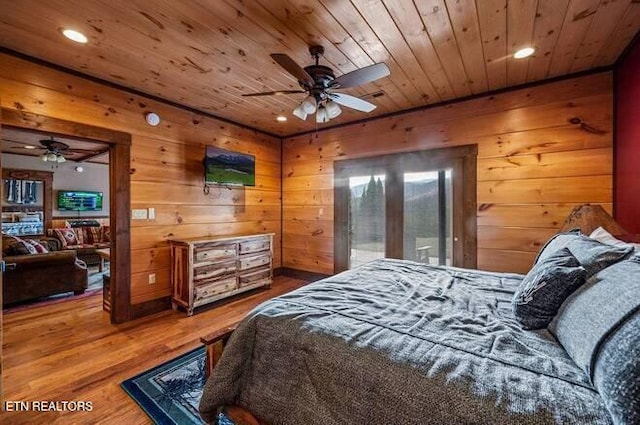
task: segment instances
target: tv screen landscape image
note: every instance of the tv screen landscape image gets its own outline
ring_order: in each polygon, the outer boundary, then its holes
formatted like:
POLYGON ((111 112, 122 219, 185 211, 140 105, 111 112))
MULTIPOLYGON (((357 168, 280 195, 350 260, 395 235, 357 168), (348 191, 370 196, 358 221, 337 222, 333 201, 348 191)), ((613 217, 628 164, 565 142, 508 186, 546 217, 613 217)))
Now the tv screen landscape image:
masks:
POLYGON ((207 146, 206 149, 204 162, 205 172, 205 184, 227 184, 249 186, 255 186, 255 156, 231 151, 212 146, 207 146))
POLYGON ((87 191, 59 191, 58 196, 58 210, 65 211, 98 211, 102 210, 103 202, 103 192, 87 191))

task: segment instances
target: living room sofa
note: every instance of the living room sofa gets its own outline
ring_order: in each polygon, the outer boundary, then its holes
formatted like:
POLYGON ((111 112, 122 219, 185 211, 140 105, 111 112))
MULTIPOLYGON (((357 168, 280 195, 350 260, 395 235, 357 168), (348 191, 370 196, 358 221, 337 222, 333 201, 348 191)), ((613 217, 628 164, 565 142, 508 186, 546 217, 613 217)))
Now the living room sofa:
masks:
MULTIPOLYGON (((13 247, 17 238, 9 237, 3 237, 3 259, 5 260, 7 269, 3 278, 3 306, 28 300, 72 291, 77 295, 85 292, 88 286, 88 274, 86 265, 82 261, 78 260, 76 252, 72 250, 54 251, 29 254, 15 254, 13 247)), ((44 237, 37 238, 37 242, 46 247, 47 251, 55 247, 56 242, 44 237)))
POLYGON ((91 225, 89 226, 84 226, 57 228, 48 230, 48 236, 56 239, 59 245, 53 250, 73 250, 77 253, 77 257, 81 260, 85 262, 87 266, 101 265, 101 259, 97 252, 98 249, 110 248, 110 226, 91 225))

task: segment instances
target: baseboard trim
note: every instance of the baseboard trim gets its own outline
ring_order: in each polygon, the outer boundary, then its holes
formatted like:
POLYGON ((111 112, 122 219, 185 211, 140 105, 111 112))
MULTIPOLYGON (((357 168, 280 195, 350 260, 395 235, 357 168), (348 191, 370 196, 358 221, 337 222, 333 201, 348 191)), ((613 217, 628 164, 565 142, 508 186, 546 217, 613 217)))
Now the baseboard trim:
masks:
POLYGON ((142 303, 136 304, 131 305, 130 310, 130 320, 133 320, 156 313, 170 309, 171 309, 171 297, 167 296, 167 297, 160 298, 148 301, 142 303))
POLYGON ((322 279, 329 277, 330 275, 302 270, 285 267, 281 267, 274 270, 274 276, 284 276, 304 280, 310 282, 316 281, 322 279))

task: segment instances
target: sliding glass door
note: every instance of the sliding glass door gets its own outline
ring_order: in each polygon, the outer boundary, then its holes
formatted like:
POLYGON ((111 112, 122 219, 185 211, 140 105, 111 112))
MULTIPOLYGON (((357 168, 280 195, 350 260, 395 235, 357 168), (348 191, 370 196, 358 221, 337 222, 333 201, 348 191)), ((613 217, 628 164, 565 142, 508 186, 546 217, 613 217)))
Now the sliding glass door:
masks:
POLYGON ((404 173, 403 185, 404 205, 403 258, 429 264, 446 265, 451 265, 452 259, 452 246, 451 229, 452 225, 451 190, 451 169, 444 170, 404 173))
POLYGON ((475 222, 476 206, 476 146, 465 146, 455 148, 396 154, 360 159, 350 159, 334 162, 334 267, 336 272, 355 267, 375 259, 385 257, 411 260, 434 265, 455 265, 463 267, 476 267, 476 226, 475 222))
POLYGON ((385 174, 378 175, 349 177, 349 189, 350 193, 349 204, 349 231, 348 235, 349 251, 349 269, 375 259, 385 257, 385 192, 384 188, 385 174))

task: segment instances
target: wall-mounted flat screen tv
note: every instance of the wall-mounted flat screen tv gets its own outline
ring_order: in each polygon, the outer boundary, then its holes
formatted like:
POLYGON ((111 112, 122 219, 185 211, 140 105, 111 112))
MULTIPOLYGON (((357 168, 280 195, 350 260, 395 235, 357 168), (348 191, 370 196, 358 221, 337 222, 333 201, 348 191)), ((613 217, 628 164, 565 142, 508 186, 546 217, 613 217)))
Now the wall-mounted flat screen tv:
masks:
POLYGON ((205 184, 224 184, 250 186, 255 186, 255 157, 252 155, 240 153, 223 149, 213 146, 207 146, 204 159, 205 177, 205 184))
POLYGON ((65 211, 100 211, 103 207, 103 193, 94 191, 58 191, 58 210, 65 211))

